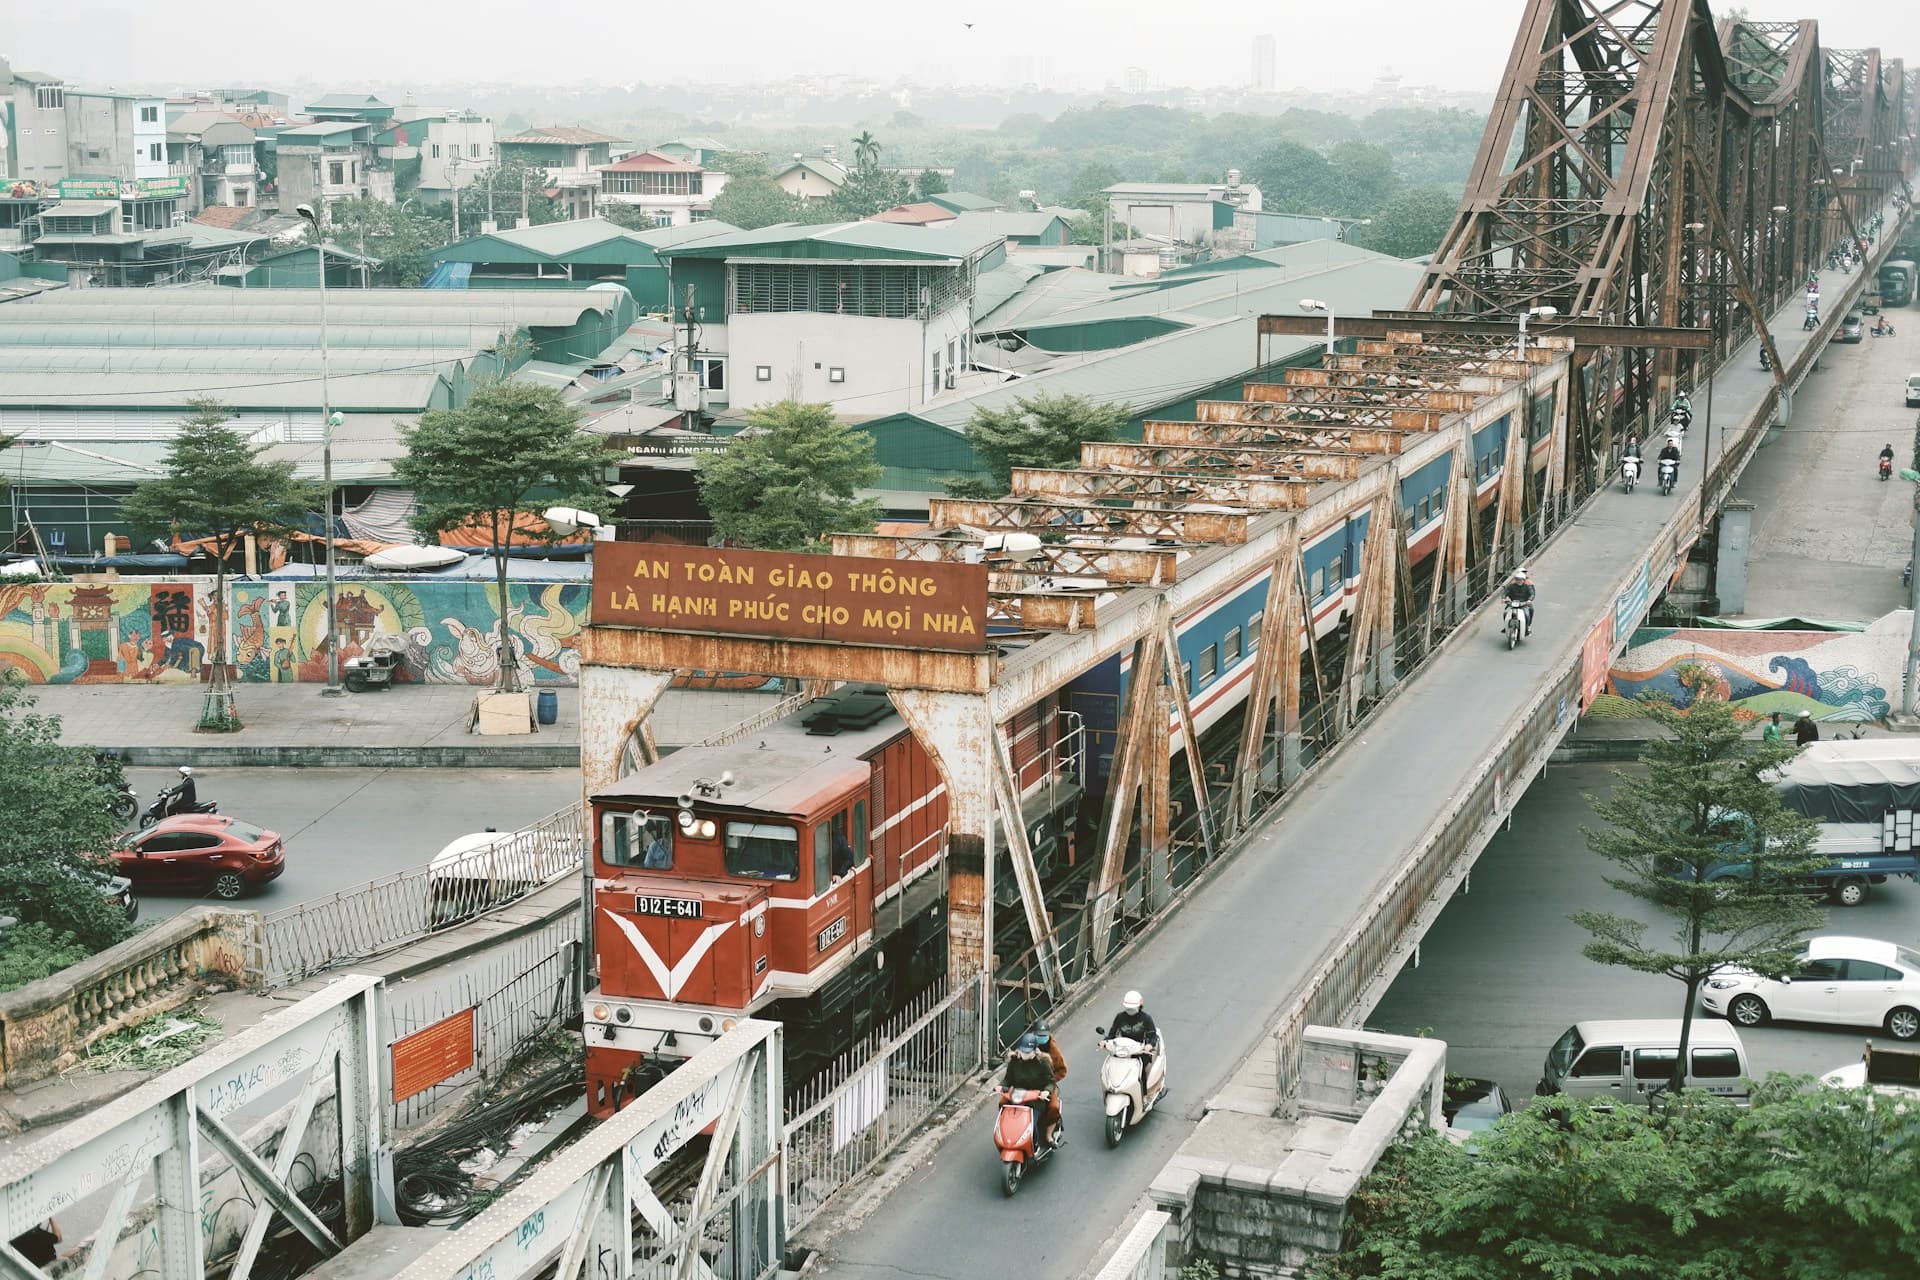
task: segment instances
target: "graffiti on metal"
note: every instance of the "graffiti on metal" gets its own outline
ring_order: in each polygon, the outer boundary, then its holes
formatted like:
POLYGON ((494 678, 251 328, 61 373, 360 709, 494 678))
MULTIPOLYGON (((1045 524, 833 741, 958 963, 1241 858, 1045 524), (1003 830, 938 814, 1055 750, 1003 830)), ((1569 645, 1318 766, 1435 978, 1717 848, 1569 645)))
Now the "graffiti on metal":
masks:
POLYGON ((592 622, 596 625, 971 652, 985 649, 987 569, 983 566, 607 542, 595 547, 592 622))
POLYGON ((676 1150, 716 1120, 732 1093, 735 1080, 747 1059, 735 1058, 680 1100, 664 1115, 657 1118, 626 1144, 627 1173, 631 1183, 642 1179, 676 1150))

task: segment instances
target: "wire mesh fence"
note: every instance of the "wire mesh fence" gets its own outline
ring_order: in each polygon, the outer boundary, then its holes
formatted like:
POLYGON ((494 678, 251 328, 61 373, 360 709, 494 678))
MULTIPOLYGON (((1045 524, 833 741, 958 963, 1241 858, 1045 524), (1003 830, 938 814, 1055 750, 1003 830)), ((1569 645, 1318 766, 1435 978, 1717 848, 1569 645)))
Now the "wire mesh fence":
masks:
POLYGON ((789 1096, 785 1154, 788 1228, 797 1231, 839 1189, 863 1175, 919 1124, 931 1116, 964 1082, 983 1067, 981 1025, 983 985, 978 978, 949 995, 938 985, 919 996, 871 1037, 789 1096))

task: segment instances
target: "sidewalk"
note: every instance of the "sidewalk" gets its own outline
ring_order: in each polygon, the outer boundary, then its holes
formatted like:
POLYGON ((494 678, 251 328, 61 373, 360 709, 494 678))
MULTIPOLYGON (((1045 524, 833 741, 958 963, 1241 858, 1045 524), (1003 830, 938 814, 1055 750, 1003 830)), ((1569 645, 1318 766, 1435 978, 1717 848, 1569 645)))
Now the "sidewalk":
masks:
MULTIPOLYGON (((466 731, 475 688, 462 685, 413 685, 328 699, 312 684, 238 685, 235 696, 244 728, 228 735, 196 732, 203 688, 132 685, 41 685, 31 688, 39 711, 62 717, 64 743, 120 751, 130 764, 211 767, 282 767, 573 768, 579 765, 579 690, 557 688, 558 721, 530 735, 480 737, 466 731)), ((777 699, 772 694, 668 690, 654 710, 656 740, 668 749, 694 742, 753 715, 777 699)))
MULTIPOLYGON (((216 1019, 228 1037, 251 1027, 349 973, 382 976, 391 985, 458 964, 480 960, 492 948, 506 944, 580 909, 580 881, 569 875, 519 901, 462 926, 428 936, 376 958, 346 964, 298 983, 260 993, 241 991, 216 993, 182 1007, 216 1019)), ((82 1065, 48 1078, 13 1089, 0 1089, 0 1160, 11 1147, 40 1138, 49 1127, 60 1125, 144 1083, 150 1074, 137 1071, 93 1071, 82 1065)))

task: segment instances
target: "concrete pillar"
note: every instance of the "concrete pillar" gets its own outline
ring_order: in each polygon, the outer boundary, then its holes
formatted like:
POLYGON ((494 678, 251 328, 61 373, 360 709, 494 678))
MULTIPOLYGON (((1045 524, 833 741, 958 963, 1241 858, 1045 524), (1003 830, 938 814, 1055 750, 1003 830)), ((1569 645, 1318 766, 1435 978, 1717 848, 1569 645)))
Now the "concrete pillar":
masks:
POLYGON ((658 758, 648 718, 659 697, 670 685, 674 672, 584 664, 581 669, 579 697, 583 799, 612 784, 621 776, 621 761, 628 741, 638 733, 646 751, 658 758))
POLYGON ((947 857, 948 891, 948 971, 951 990, 990 970, 993 921, 992 774, 990 752, 995 729, 990 702, 986 695, 893 688, 888 695, 938 769, 947 788, 949 835, 947 857))
POLYGON ((1714 571, 1714 593, 1718 599, 1720 612, 1737 614, 1745 611, 1754 503, 1740 499, 1731 499, 1724 503, 1719 517, 1718 548, 1714 571))

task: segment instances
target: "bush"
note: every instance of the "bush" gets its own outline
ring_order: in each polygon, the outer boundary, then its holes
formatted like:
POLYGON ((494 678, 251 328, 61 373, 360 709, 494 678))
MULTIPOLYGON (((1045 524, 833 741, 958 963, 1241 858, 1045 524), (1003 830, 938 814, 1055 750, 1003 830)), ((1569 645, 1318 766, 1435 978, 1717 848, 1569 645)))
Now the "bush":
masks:
POLYGON ((0 991, 10 991, 55 973, 88 957, 91 952, 69 933, 57 933, 45 923, 32 922, 15 925, 0 932, 0 991))

